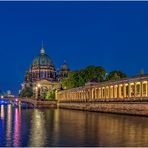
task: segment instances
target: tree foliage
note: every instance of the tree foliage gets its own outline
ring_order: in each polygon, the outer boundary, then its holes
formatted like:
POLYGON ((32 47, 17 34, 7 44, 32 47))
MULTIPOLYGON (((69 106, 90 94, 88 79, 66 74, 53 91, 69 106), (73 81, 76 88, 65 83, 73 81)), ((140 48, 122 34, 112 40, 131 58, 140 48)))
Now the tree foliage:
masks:
POLYGON ((55 90, 48 90, 45 97, 46 100, 54 100, 55 98, 55 90))
POLYGON ((69 73, 67 78, 63 79, 62 82, 62 87, 68 89, 68 88, 72 88, 81 86, 85 85, 85 83, 95 78, 96 78, 100 81, 104 81, 104 76, 105 78, 106 71, 103 67, 99 66, 98 67, 94 66, 89 66, 84 69, 82 69, 78 71, 74 71, 69 73))
POLYGON ((114 70, 110 72, 107 77, 107 80, 119 80, 119 79, 127 77, 127 75, 121 71, 119 70, 114 70))
POLYGON ((33 96, 33 92, 32 87, 27 87, 23 89, 20 94, 20 97, 32 97, 33 96))
POLYGON ((73 88, 85 85, 85 83, 86 83, 91 80, 94 79, 96 79, 101 82, 109 80, 119 80, 119 79, 127 77, 127 75, 121 71, 119 70, 115 70, 111 71, 108 75, 103 67, 99 66, 89 66, 84 69, 78 70, 79 71, 74 71, 69 73, 67 78, 63 79, 61 83, 62 83, 62 87, 65 89, 73 88))

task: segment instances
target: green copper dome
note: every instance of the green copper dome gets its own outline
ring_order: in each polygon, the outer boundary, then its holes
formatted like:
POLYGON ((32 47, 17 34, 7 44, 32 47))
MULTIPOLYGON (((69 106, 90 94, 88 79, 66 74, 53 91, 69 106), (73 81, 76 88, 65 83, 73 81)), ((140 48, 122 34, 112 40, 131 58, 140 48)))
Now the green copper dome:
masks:
POLYGON ((61 65, 60 70, 69 70, 68 65, 67 66, 66 61, 63 62, 65 63, 61 65))
POLYGON ((32 66, 54 66, 54 65, 50 57, 46 54, 45 53, 43 46, 40 53, 40 55, 39 55, 36 57, 35 57, 33 61, 32 66))

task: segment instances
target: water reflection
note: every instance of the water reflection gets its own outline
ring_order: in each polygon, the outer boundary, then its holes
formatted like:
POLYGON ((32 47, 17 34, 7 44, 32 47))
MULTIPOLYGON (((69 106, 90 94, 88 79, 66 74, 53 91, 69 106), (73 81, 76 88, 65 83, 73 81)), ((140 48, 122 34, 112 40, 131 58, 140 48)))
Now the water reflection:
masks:
POLYGON ((21 109, 19 108, 15 108, 15 117, 14 121, 15 119, 14 132, 14 137, 13 135, 14 139, 14 147, 19 147, 21 144, 21 140, 20 142, 21 138, 21 134, 20 136, 21 132, 21 109))
POLYGON ((7 147, 11 146, 12 141, 11 136, 12 138, 11 134, 12 130, 12 109, 10 103, 7 107, 7 124, 6 137, 8 142, 6 144, 7 147))
POLYGON ((73 111, 61 110, 59 113, 60 123, 59 121, 60 132, 59 130, 60 135, 60 145, 64 146, 64 141, 66 142, 67 146, 148 146, 148 126, 146 123, 148 122, 148 118, 144 117, 139 117, 129 116, 119 115, 107 114, 95 113, 85 112, 73 111), (71 140, 66 140, 69 139, 71 140))
POLYGON ((45 121, 44 116, 43 112, 42 112, 38 110, 34 110, 32 116, 31 124, 31 128, 29 140, 29 146, 44 146, 46 143, 46 136, 45 121))
POLYGON ((3 121, 5 113, 4 110, 4 105, 1 105, 1 118, 3 121))
POLYGON ((14 108, 10 105, 6 106, 2 105, 0 109, 0 146, 14 147, 29 146, 35 147, 38 146, 42 147, 45 146, 106 146, 148 146, 148 118, 146 117, 127 116, 123 115, 108 114, 89 112, 84 112, 71 110, 57 109, 53 110, 47 109, 38 110, 40 109, 26 109, 14 108))

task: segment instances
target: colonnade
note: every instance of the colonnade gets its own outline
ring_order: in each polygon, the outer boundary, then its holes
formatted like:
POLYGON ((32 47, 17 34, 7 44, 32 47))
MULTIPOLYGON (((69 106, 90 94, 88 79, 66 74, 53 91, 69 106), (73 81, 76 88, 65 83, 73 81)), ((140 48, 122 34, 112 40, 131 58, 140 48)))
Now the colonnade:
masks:
POLYGON ((57 95, 57 98, 60 102, 65 101, 90 101, 102 99, 108 99, 119 98, 117 99, 124 98, 130 98, 147 97, 148 95, 148 81, 146 80, 142 80, 140 81, 129 81, 121 82, 105 83, 107 82, 103 83, 103 82, 99 84, 91 86, 87 86, 76 88, 71 89, 67 90, 59 91, 57 95))

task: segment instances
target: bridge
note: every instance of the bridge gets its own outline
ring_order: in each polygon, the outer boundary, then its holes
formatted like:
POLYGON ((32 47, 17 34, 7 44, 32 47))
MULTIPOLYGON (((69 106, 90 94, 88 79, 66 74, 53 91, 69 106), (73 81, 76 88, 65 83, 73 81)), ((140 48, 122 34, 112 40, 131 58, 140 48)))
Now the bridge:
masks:
POLYGON ((24 103, 28 104, 29 107, 38 108, 56 108, 57 106, 57 101, 56 100, 50 101, 44 101, 46 100, 42 101, 39 101, 35 99, 27 98, 22 98, 16 97, 18 98, 4 98, 0 100, 5 104, 6 104, 6 102, 10 103, 14 105, 18 106, 24 103))

